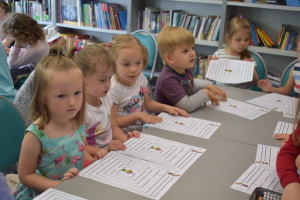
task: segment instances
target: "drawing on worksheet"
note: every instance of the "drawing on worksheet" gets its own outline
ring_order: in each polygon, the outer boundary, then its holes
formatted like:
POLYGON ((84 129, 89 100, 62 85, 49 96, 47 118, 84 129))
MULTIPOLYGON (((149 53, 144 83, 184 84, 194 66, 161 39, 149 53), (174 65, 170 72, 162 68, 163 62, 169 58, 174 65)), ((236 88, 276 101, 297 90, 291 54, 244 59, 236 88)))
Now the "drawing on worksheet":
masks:
POLYGON ((295 119, 296 117, 296 107, 290 107, 283 110, 283 116, 287 118, 291 118, 295 119))
POLYGON ((255 163, 263 165, 271 166, 272 167, 276 167, 276 160, 278 153, 280 149, 279 147, 270 146, 266 145, 259 144, 258 143, 256 156, 255 163))
POLYGON ((169 165, 180 169, 185 171, 207 150, 202 148, 184 144, 151 135, 141 133, 140 138, 133 138, 125 142, 126 147, 126 151, 119 152, 124 154, 150 161, 160 164, 169 165))
POLYGON ((191 117, 187 117, 171 115, 167 113, 160 113, 158 116, 162 118, 163 120, 162 122, 154 124, 148 124, 145 126, 152 127, 153 127, 165 130, 172 131, 184 134, 198 137, 206 139, 209 139, 213 134, 221 125, 221 123, 199 119, 191 117))
POLYGON ((207 102, 206 105, 207 106, 214 109, 230 113, 244 118, 252 120, 270 111, 269 109, 262 108, 254 105, 243 102, 236 100, 228 98, 226 102, 220 102, 220 104, 216 106, 211 104, 211 102, 207 102))
POLYGON ((252 164, 233 184, 231 187, 233 189, 250 194, 253 192, 256 187, 260 187, 264 188, 281 193, 283 192, 283 189, 280 183, 275 167, 271 167, 257 164, 252 164))
POLYGON ((223 83, 229 83, 233 84, 249 82, 253 80, 253 77, 255 62, 227 59, 219 59, 217 60, 211 60, 206 74, 206 78, 217 81, 223 83))
POLYGON ((298 103, 298 99, 296 98, 290 97, 288 96, 275 93, 271 93, 246 101, 249 103, 250 103, 266 108, 281 112, 287 109, 296 108, 298 103))
POLYGON ((81 171, 78 175, 100 182, 124 189, 153 199, 160 199, 183 174, 206 150, 201 148, 173 141, 142 133, 140 138, 132 138, 125 143, 127 149, 123 151, 111 151, 103 158, 96 161, 81 171))
POLYGON ((51 188, 49 188, 40 195, 33 199, 36 200, 88 200, 86 199, 64 192, 51 188))
POLYGON ((291 134, 294 130, 297 127, 292 123, 285 122, 281 121, 277 121, 279 122, 277 124, 273 135, 278 133, 283 134, 291 134))

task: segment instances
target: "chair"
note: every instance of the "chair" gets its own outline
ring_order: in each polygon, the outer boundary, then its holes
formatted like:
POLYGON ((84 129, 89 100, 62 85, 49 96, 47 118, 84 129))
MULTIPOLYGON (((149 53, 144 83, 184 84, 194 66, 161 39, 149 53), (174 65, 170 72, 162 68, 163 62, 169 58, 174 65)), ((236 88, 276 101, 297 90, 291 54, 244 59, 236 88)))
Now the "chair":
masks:
MULTIPOLYGON (((256 52, 252 50, 249 50, 250 53, 252 57, 256 62, 257 66, 256 64, 256 71, 258 75, 259 80, 264 79, 268 78, 267 77, 267 71, 266 64, 263 58, 256 52)), ((252 86, 251 89, 252 90, 258 91, 262 91, 261 89, 256 86, 252 86)))
POLYGON ((12 102, 5 98, 0 95, 0 125, 1 129, 0 136, 1 136, 0 143, 0 159, 1 157, 0 166, 0 171, 6 169, 14 164, 18 161, 21 148, 22 141, 24 136, 25 126, 24 120, 19 112, 12 102))
MULTIPOLYGON (((279 87, 281 87, 285 86, 286 82, 287 83, 290 73, 290 72, 294 67, 294 66, 298 61, 297 59, 293 61, 289 64, 287 66, 284 70, 281 77, 279 85, 279 87)), ((290 96, 294 96, 295 94, 294 90, 292 90, 290 94, 290 96)))

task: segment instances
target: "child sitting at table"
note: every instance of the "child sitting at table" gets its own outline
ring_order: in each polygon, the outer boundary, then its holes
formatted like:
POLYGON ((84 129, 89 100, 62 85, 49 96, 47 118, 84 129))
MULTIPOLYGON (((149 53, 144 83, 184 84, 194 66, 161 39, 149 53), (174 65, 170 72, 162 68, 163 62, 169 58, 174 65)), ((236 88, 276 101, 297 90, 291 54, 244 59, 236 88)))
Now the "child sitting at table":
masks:
MULTIPOLYGON (((227 43, 227 47, 222 49, 217 50, 213 55, 209 57, 209 60, 214 59, 225 59, 242 60, 255 62, 247 48, 248 48, 249 45, 251 40, 251 29, 249 21, 242 16, 237 16, 232 18, 229 22, 228 32, 226 34, 225 38, 227 43)), ((225 85, 248 89, 253 85, 256 85, 258 80, 258 76, 256 70, 254 70, 253 74, 253 78, 252 82, 241 83, 237 84, 226 84, 218 82, 217 81, 217 85, 225 85)))
POLYGON ((200 83, 194 83, 193 69, 195 62, 196 55, 195 48, 195 40, 192 34, 186 29, 178 27, 167 27, 160 31, 157 39, 159 52, 162 59, 165 65, 160 74, 156 83, 155 90, 155 100, 162 103, 178 107, 189 112, 193 111, 204 105, 207 101, 211 101, 213 105, 218 105, 220 100, 226 101, 227 98, 225 92, 221 89, 211 84, 199 82, 200 83))
MULTIPOLYGON (((299 175, 297 171, 297 166, 299 169, 299 165, 300 157, 299 159, 300 151, 300 121, 298 120, 296 129, 294 131, 289 137, 288 141, 286 143, 280 150, 277 157, 276 166, 277 173, 279 177, 280 181, 281 184, 284 189, 283 195, 282 196, 282 200, 299 200, 300 198, 300 182, 299 175)), ((299 103, 297 110, 297 114, 299 113, 300 109, 300 105, 299 103)))

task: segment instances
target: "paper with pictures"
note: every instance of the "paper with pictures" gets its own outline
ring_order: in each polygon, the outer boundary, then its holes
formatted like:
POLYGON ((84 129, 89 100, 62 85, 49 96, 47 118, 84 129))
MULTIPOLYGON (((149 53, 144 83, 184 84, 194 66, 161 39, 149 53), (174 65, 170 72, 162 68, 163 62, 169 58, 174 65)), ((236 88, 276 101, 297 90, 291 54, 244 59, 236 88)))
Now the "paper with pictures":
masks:
POLYGON ((221 123, 210 121, 195 118, 191 117, 176 116, 165 113, 160 113, 158 116, 162 118, 163 120, 162 122, 154 124, 147 124, 146 126, 158 128, 165 130, 172 131, 184 134, 198 137, 202 138, 209 139, 212 135, 221 125, 221 123))
POLYGON ((281 185, 275 168, 273 167, 266 166, 257 164, 252 164, 233 184, 231 187, 233 189, 250 194, 253 192, 256 187, 261 187, 274 191, 281 193, 283 192, 283 189, 281 185))
POLYGON ((33 199, 36 200, 88 200, 86 199, 64 192, 51 188, 49 188, 40 195, 33 199))
POLYGON ((283 116, 287 118, 291 118, 295 119, 296 117, 296 107, 290 107, 283 110, 283 116))
POLYGON ((259 144, 258 143, 256 156, 255 163, 268 166, 275 167, 276 167, 276 160, 278 153, 280 149, 279 147, 270 146, 266 145, 259 144))
POLYGON ((250 82, 253 80, 253 76, 255 64, 255 62, 238 60, 228 59, 219 59, 217 60, 211 60, 206 74, 206 78, 217 81, 223 83, 235 84, 240 83, 250 82))
POLYGON ((270 111, 271 110, 266 109, 253 105, 233 99, 227 98, 227 101, 225 102, 220 102, 220 104, 216 106, 211 104, 211 102, 207 102, 206 105, 207 106, 211 108, 225 112, 227 112, 244 118, 252 120, 270 111))
POLYGON ((135 138, 128 140, 125 144, 128 148, 124 151, 113 151, 109 153, 103 158, 96 161, 81 171, 79 175, 100 182, 124 189, 153 199, 160 199, 183 174, 205 151, 204 149, 157 137, 144 134, 143 133, 139 139, 135 138))
POLYGON ((291 123, 280 121, 279 120, 277 124, 273 135, 278 133, 283 134, 290 134, 294 131, 295 125, 292 123, 291 123))
POLYGON ((287 109, 294 108, 296 108, 298 103, 298 99, 296 98, 291 97, 275 93, 271 93, 246 101, 249 103, 250 103, 266 108, 275 110, 281 112, 287 109))

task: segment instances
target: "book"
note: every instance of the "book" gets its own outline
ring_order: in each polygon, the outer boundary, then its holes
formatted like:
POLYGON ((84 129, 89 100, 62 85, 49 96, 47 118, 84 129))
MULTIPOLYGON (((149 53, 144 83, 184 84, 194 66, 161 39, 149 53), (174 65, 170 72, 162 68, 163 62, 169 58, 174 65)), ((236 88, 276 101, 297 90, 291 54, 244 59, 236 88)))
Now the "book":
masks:
POLYGON ((218 39, 220 29, 221 19, 220 17, 218 20, 218 23, 214 32, 214 34, 212 38, 212 41, 217 41, 218 39))
POLYGON ((285 33, 283 41, 280 47, 281 50, 284 50, 286 43, 290 33, 288 32, 290 31, 286 31, 286 33, 285 33))
POLYGON ((78 25, 78 14, 77 1, 62 0, 61 3, 61 19, 63 23, 73 25, 78 25))
POLYGON ((127 11, 118 11, 118 14, 122 30, 127 30, 127 11))

